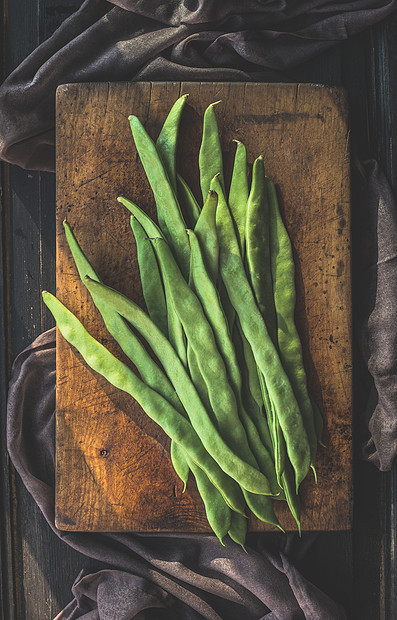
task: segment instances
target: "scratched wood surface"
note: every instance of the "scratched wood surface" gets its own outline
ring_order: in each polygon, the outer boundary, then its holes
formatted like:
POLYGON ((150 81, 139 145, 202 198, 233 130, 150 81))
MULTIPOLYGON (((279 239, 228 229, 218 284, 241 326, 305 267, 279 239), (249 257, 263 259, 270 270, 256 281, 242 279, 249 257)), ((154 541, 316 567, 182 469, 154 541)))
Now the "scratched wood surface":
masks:
MULTIPOLYGON (((66 216, 85 251, 103 279, 142 304, 134 242, 129 227, 129 216, 115 198, 125 194, 153 215, 153 199, 130 134, 127 118, 131 112, 139 116, 154 139, 171 105, 181 93, 190 93, 181 128, 180 168, 198 196, 197 160, 203 111, 211 101, 222 100, 216 109, 225 156, 226 178, 230 172, 234 150, 232 138, 238 138, 246 143, 250 163, 259 153, 264 155, 266 170, 279 186, 284 216, 294 246, 298 295, 297 320, 302 339, 310 386, 326 419, 325 449, 319 450, 317 487, 309 475, 302 487, 303 512, 302 525, 305 530, 341 530, 350 528, 352 511, 351 356, 350 213, 349 145, 345 99, 342 89, 310 85, 197 83, 69 84, 58 88, 57 111, 57 296, 79 317, 90 332, 120 357, 119 349, 106 334, 103 324, 78 276, 64 237, 62 223, 66 216)), ((168 458, 169 440, 130 397, 116 390, 92 371, 58 333, 57 352, 57 471, 56 520, 59 528, 71 530, 168 531, 208 531, 208 524, 193 481, 184 494, 168 458)), ((282 502, 275 502, 282 527, 293 530, 296 526, 282 502)), ((249 524, 252 531, 269 528, 252 517, 249 524)))

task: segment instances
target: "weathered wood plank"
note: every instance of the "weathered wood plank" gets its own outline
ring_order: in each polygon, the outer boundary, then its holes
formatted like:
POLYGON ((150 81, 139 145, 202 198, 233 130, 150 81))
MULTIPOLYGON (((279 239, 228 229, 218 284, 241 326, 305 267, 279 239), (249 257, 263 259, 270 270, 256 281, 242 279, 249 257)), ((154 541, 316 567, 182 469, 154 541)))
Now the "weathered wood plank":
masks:
MULTIPOLYGON (((154 208, 147 182, 131 141, 127 118, 131 110, 144 121, 152 138, 157 135, 168 110, 181 91, 190 93, 186 113, 182 122, 180 159, 183 176, 191 183, 195 179, 203 110, 211 101, 222 99, 217 109, 227 177, 232 159, 232 138, 237 137, 246 143, 250 163, 258 153, 263 154, 267 171, 280 187, 286 221, 295 252, 298 294, 297 313, 310 385, 327 418, 326 451, 320 452, 318 462, 319 485, 308 479, 302 487, 303 529, 349 529, 351 505, 351 359, 349 209, 350 197, 347 132, 344 99, 341 91, 308 85, 288 85, 200 83, 145 83, 137 85, 117 84, 68 85, 58 90, 57 141, 57 193, 58 211, 57 294, 82 319, 89 332, 103 340, 103 329, 85 287, 81 284, 64 238, 62 222, 66 216, 103 279, 139 302, 141 298, 137 264, 127 215, 114 198, 119 194, 129 196, 151 214, 154 208)), ((169 446, 156 425, 150 424, 136 403, 85 368, 62 338, 58 340, 57 367, 57 522, 65 529, 156 531, 201 531, 207 528, 201 502, 197 501, 194 484, 181 496, 172 490, 180 487, 163 448, 169 446), (74 506, 81 506, 76 516, 74 506)), ((284 528, 295 529, 294 523, 282 502, 274 503, 284 528)), ((269 529, 257 520, 252 521, 251 530, 269 529)), ((108 346, 117 354, 119 348, 109 341, 108 346)))
MULTIPOLYGON (((55 285, 55 196, 53 175, 29 172, 5 166, 10 171, 4 207, 8 220, 5 252, 9 282, 7 315, 10 337, 7 342, 10 362, 36 336, 53 323, 49 313, 42 307, 40 293, 43 288, 49 288, 55 285)), ((4 596, 4 620, 51 619, 71 599, 71 586, 76 575, 82 567, 96 564, 63 543, 53 534, 35 503, 11 468, 4 470, 4 482, 11 477, 11 488, 4 487, 3 517, 6 510, 6 501, 11 499, 13 520, 10 526, 2 528, 2 539, 7 535, 8 562, 2 566, 3 581, 9 594, 4 596), (8 556, 12 548, 13 558, 8 556)), ((82 3, 78 0, 66 0, 61 4, 53 0, 7 2, 7 19, 4 23, 7 28, 7 38, 4 42, 5 50, 5 75, 9 73, 76 8, 82 3)), ((2 427, 5 423, 5 407, 2 406, 2 427)), ((9 363, 3 376, 7 379, 10 369, 9 363)))
MULTIPOLYGON (((390 182, 397 197, 397 77, 395 69, 397 61, 397 16, 395 12, 389 19, 371 29, 370 45, 368 49, 368 70, 371 87, 370 92, 369 113, 370 139, 372 156, 377 159, 390 182)), ((397 463, 395 462, 391 472, 387 474, 377 474, 380 478, 380 497, 379 512, 381 528, 381 562, 384 568, 381 572, 380 587, 379 616, 382 620, 397 617, 397 557, 396 552, 397 536, 396 532, 397 520, 397 463)))

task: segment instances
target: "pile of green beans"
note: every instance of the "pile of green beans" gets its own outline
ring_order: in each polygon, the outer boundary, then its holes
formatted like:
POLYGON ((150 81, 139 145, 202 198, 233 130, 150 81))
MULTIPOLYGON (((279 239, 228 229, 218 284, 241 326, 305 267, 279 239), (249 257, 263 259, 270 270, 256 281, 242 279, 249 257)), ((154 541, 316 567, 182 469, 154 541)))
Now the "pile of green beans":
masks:
POLYGON ((286 501, 300 531, 300 485, 311 467, 315 476, 316 447, 321 441, 322 417, 308 390, 300 340, 295 324, 295 276, 291 243, 279 210, 275 186, 265 173, 263 157, 255 158, 249 182, 246 147, 238 141, 229 192, 225 183, 222 152, 214 103, 205 110, 199 160, 202 201, 198 201, 176 168, 179 127, 187 95, 176 100, 155 143, 136 116, 129 117, 132 134, 156 202, 157 224, 129 198, 117 198, 129 210, 131 227, 135 240, 146 312, 134 302, 102 282, 80 246, 68 222, 64 222, 66 238, 80 276, 101 315, 107 329, 136 368, 135 372, 89 335, 79 320, 48 291, 42 295, 66 340, 77 349, 87 364, 116 386, 131 395, 171 439, 170 459, 185 488, 191 473, 195 479, 210 526, 222 544, 226 535, 244 547, 247 527, 247 506, 258 519, 282 529, 274 511, 274 500, 286 501))

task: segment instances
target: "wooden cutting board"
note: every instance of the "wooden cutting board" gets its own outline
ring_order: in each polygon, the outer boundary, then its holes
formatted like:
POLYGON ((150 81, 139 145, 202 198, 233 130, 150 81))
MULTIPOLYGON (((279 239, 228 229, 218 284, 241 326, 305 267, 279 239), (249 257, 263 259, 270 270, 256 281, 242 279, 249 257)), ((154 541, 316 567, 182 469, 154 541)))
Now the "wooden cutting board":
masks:
MULTIPOLYGON (((325 445, 318 454, 318 486, 310 474, 301 487, 303 506, 302 526, 304 530, 349 530, 352 516, 352 388, 350 245, 350 206, 349 138, 345 95, 342 89, 313 85, 238 83, 104 83, 62 85, 57 92, 57 296, 78 316, 90 333, 123 360, 123 355, 109 336, 84 286, 80 282, 63 233, 62 222, 66 216, 82 246, 101 278, 143 305, 134 241, 129 225, 129 215, 116 198, 123 194, 154 215, 153 199, 130 134, 128 115, 133 113, 141 119, 154 140, 173 102, 183 93, 190 93, 181 128, 180 169, 198 196, 198 155, 203 111, 210 102, 222 100, 216 109, 225 157, 226 179, 230 174, 236 138, 246 143, 250 164, 258 154, 263 154, 267 172, 279 186, 285 221, 291 237, 295 255, 298 298, 296 314, 311 389, 326 420, 325 445)), ((58 333, 57 340, 56 526, 64 530, 205 532, 209 529, 195 483, 191 480, 185 493, 169 462, 169 440, 128 395, 121 393, 88 368, 58 333)), ((284 503, 276 502, 276 511, 285 530, 297 529, 284 503)), ((250 527, 251 531, 272 529, 252 517, 250 527)))

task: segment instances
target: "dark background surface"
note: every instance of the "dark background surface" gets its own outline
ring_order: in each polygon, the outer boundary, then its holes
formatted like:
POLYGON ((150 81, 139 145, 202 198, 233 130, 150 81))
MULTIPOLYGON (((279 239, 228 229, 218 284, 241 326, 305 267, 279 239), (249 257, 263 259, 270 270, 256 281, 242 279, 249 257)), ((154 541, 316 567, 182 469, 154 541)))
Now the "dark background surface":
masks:
MULTIPOLYGON (((41 290, 55 291, 55 176, 47 173, 30 172, 3 164, 1 168, 0 336, 1 426, 0 515, 1 597, 0 620, 50 620, 71 598, 71 586, 80 569, 97 570, 101 565, 72 550, 56 538, 10 465, 5 448, 6 388, 12 361, 34 338, 53 324, 41 301, 41 290)), ((350 618, 365 620, 391 620, 397 617, 397 574, 396 545, 397 469, 382 475, 371 466, 360 461, 356 444, 354 524, 352 532, 317 534, 305 556, 300 558, 299 549, 302 543, 295 541, 291 556, 306 577, 345 606, 350 618)), ((342 85, 348 90, 353 143, 360 159, 374 157, 380 162, 396 193, 397 187, 397 165, 394 160, 397 155, 397 14, 286 75, 284 80, 342 85)), ((2 14, 1 73, 3 79, 69 15, 82 3, 76 0, 9 0, 0 0, 2 14)), ((355 372, 355 408, 356 424, 362 414, 366 390, 358 376, 360 364, 356 345, 355 372)), ((353 243, 355 222, 360 216, 359 205, 355 204, 353 192, 353 243)))

